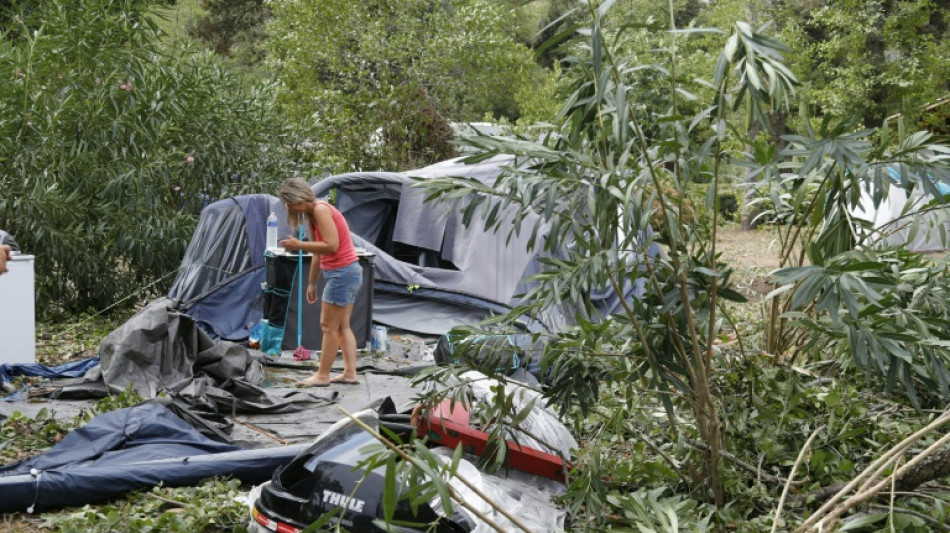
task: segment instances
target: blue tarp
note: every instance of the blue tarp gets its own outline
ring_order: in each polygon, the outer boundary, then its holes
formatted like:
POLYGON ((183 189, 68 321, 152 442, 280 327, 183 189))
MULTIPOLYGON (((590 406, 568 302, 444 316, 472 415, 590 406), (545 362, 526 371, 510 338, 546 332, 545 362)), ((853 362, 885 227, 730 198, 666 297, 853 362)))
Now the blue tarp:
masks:
POLYGON ((53 367, 37 364, 4 364, 0 365, 0 383, 9 382, 16 376, 21 376, 44 377, 53 379, 60 378, 70 378, 81 377, 90 369, 98 365, 99 361, 99 357, 94 357, 87 359, 68 363, 53 367))
POLYGON ((261 320, 261 284, 265 281, 264 258, 266 219, 271 212, 280 213, 278 225, 279 236, 290 232, 283 216, 284 211, 278 199, 269 195, 259 194, 234 197, 215 202, 202 210, 201 218, 184 257, 177 276, 168 293, 169 298, 180 302, 181 308, 215 339, 242 340, 249 336, 250 329, 261 320))
POLYGON ((133 407, 114 411, 98 416, 85 426, 71 432, 60 442, 44 454, 0 468, 0 512, 37 511, 104 501, 138 489, 148 488, 161 483, 167 486, 193 485, 202 479, 215 476, 233 476, 251 484, 269 479, 276 468, 287 463, 307 445, 244 451, 239 447, 214 441, 202 435, 164 406, 156 403, 146 403, 133 407))

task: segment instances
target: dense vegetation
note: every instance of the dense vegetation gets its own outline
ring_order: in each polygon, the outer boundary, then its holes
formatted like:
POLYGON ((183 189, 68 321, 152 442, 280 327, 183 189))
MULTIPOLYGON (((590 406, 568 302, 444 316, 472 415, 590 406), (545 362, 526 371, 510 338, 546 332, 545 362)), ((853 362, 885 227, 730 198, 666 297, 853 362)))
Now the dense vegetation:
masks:
MULTIPOLYGON (((941 483, 950 473, 946 407, 950 401, 950 262, 904 249, 868 246, 868 229, 849 215, 864 191, 879 203, 896 187, 937 193, 935 183, 950 183, 950 150, 935 133, 946 132, 948 2, 933 0, 874 1, 644 0, 574 2, 569 0, 202 1, 189 19, 171 24, 169 7, 146 0, 53 1, 3 4, 0 79, 0 224, 37 256, 43 310, 99 311, 151 284, 160 290, 176 267, 203 202, 237 193, 267 191, 289 172, 306 176, 360 168, 405 169, 453 155, 451 123, 486 119, 514 125, 520 138, 473 136, 463 141, 486 157, 500 152, 518 155, 526 166, 502 177, 488 193, 507 210, 540 213, 545 224, 528 229, 552 259, 516 316, 569 301, 579 310, 574 329, 545 341, 544 367, 555 377, 543 393, 583 440, 564 500, 572 530, 755 531, 783 530, 946 531, 950 493, 941 483), (769 278, 774 290, 759 312, 736 291, 734 273, 717 248, 721 197, 737 190, 776 236, 782 266, 769 278), (638 282, 646 295, 609 320, 595 320, 589 289, 620 290, 638 282), (162 31, 179 26, 198 41, 162 31)), ((498 438, 521 417, 502 396, 482 416, 498 438)), ((467 198, 474 184, 452 179, 433 183, 430 193, 450 201, 467 198)), ((409 469, 407 449, 380 452, 377 461, 409 469)), ((446 379, 466 368, 436 368, 423 379, 446 379)), ((434 479, 417 496, 442 494, 434 479)), ((40 435, 63 429, 38 420, 40 435)), ((504 316, 489 331, 513 327, 504 316)), ((228 493, 223 484, 201 490, 228 493)), ((490 358, 480 369, 495 375, 490 358)))

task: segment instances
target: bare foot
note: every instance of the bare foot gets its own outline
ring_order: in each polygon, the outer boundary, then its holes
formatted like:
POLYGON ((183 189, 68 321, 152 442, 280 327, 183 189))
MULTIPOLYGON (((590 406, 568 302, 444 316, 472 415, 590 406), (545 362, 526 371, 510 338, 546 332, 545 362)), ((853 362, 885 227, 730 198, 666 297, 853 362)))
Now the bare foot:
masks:
POLYGON ((329 380, 321 380, 317 378, 312 376, 312 377, 305 379, 301 381, 296 384, 297 387, 325 387, 329 386, 330 382, 329 380))
POLYGON ((329 380, 330 383, 350 385, 359 385, 360 383, 357 376, 352 376, 352 377, 341 375, 336 377, 329 380))

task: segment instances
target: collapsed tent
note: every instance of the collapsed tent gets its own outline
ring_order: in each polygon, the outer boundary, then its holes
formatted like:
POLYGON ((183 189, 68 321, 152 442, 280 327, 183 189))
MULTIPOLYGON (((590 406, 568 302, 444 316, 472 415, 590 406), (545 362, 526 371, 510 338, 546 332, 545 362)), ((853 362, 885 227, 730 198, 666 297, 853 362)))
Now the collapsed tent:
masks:
MULTIPOLYGON (((869 244, 889 247, 904 245, 908 251, 923 252, 945 251, 950 241, 950 210, 943 205, 948 201, 928 192, 921 183, 910 191, 899 185, 901 177, 898 169, 892 166, 887 168, 887 176, 890 180, 883 183, 888 186, 887 194, 875 208, 873 195, 867 189, 862 189, 859 203, 851 213, 854 218, 865 223, 868 229, 859 229, 869 244)), ((950 194, 950 184, 931 181, 937 194, 945 197, 950 194)))
MULTIPOLYGON (((264 255, 266 240, 266 219, 271 212, 286 214, 278 198, 263 194, 234 197, 213 203, 202 210, 201 217, 168 295, 170 299, 178 302, 178 308, 186 313, 214 338, 241 340, 248 338, 251 328, 261 320, 263 293, 261 287, 265 280, 264 255)), ((284 216, 278 216, 278 235, 286 235, 290 232, 284 216)))
POLYGON ((52 367, 34 363, 27 363, 5 364, 0 365, 0 384, 11 382, 13 377, 19 376, 52 378, 50 379, 79 377, 99 364, 99 358, 95 357, 77 361, 75 361, 52 367))
MULTIPOLYGON (((475 164, 465 164, 458 158, 407 172, 356 172, 327 177, 311 186, 318 197, 332 197, 337 208, 343 213, 354 236, 354 245, 375 256, 375 273, 371 321, 410 332, 440 336, 459 325, 472 325, 490 316, 508 312, 531 286, 528 279, 541 271, 542 246, 546 225, 538 225, 539 235, 535 247, 529 250, 530 232, 539 218, 534 215, 519 219, 505 209, 498 211, 504 226, 497 230, 486 228, 478 218, 466 227, 461 214, 448 203, 426 202, 424 190, 415 186, 416 180, 450 177, 472 178, 490 187, 507 166, 515 164, 513 156, 497 156, 475 164), (524 231, 510 232, 518 224, 524 231)), ((168 296, 214 338, 245 340, 262 316, 262 285, 265 281, 264 246, 267 215, 273 211, 279 220, 279 236, 288 234, 285 208, 271 195, 251 195, 222 200, 203 209, 200 222, 168 296)), ((523 318, 523 326, 530 331, 558 331, 572 321, 572 311, 567 303, 546 309, 541 316, 523 318)), ((612 291, 591 295, 604 316, 620 308, 620 299, 612 291)), ((625 297, 634 299, 643 288, 627 285, 625 297)), ((638 258, 627 256, 632 268, 638 258)))
POLYGON ((99 502, 120 496, 130 491, 162 484, 166 486, 191 486, 206 478, 216 476, 231 476, 249 483, 257 483, 270 478, 275 469, 288 462, 308 446, 301 445, 255 450, 249 450, 208 439, 159 403, 146 403, 134 407, 117 410, 98 416, 83 427, 70 432, 65 438, 44 454, 0 468, 0 512, 37 511, 99 502))
MULTIPOLYGON (((504 313, 518 302, 516 296, 527 289, 525 279, 540 271, 540 245, 529 248, 530 230, 508 235, 515 223, 531 229, 538 220, 535 214, 519 221, 501 211, 501 217, 508 227, 495 231, 476 220, 467 226, 462 221, 462 215, 448 204, 426 201, 424 190, 416 186, 415 178, 465 177, 490 186, 507 165, 515 163, 511 156, 498 156, 470 166, 456 159, 404 173, 380 172, 357 172, 328 177, 312 186, 317 197, 333 196, 337 207, 346 218, 352 232, 359 236, 360 245, 377 255, 373 314, 375 321, 404 330, 428 334, 442 334, 459 325, 473 324, 493 314, 504 313)), ((526 329, 556 330, 567 321, 562 309, 552 309, 548 317, 525 318, 526 329)), ((538 243, 543 241, 545 228, 542 224, 538 243)))
POLYGON ((220 339, 216 342, 196 324, 192 318, 178 310, 174 302, 163 298, 152 302, 124 324, 106 336, 100 347, 100 364, 87 371, 82 377, 57 383, 60 388, 54 396, 60 398, 80 398, 101 397, 131 388, 144 398, 155 398, 161 393, 172 395, 201 414, 244 412, 267 413, 296 412, 315 405, 329 405, 334 399, 301 390, 278 399, 271 398, 261 387, 263 381, 262 362, 263 354, 236 343, 220 339))

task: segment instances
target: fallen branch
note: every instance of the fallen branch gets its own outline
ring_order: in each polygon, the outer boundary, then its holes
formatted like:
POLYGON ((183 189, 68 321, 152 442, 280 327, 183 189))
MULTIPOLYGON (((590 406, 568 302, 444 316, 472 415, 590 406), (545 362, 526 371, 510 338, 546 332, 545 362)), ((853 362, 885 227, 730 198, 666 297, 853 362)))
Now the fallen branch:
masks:
POLYGON ((950 448, 935 454, 921 462, 919 465, 897 480, 896 487, 897 491, 911 491, 915 489, 919 486, 929 481, 942 478, 950 475, 950 448))
POLYGON ((821 426, 813 431, 801 449, 789 474, 788 482, 785 485, 776 510, 771 533, 775 533, 778 526, 779 519, 781 515, 782 509, 797 470, 812 442, 818 434, 825 427, 821 426))
POLYGON ((910 509, 894 506, 888 506, 877 504, 872 504, 868 507, 875 510, 891 512, 892 511, 896 513, 904 514, 916 517, 926 522, 935 530, 950 531, 950 526, 942 523, 932 517, 910 509))
MULTIPOLYGON (((766 473, 762 473, 760 469, 741 460, 734 455, 724 450, 720 450, 719 455, 740 467, 758 476, 763 480, 773 484, 785 486, 790 480, 778 476, 774 476, 766 473)), ((708 446, 701 442, 688 440, 687 443, 691 446, 702 451, 708 451, 708 446)), ((807 482, 803 480, 801 481, 795 481, 791 482, 791 486, 799 486, 803 485, 807 482)))
POLYGON ((248 428, 258 432, 265 436, 270 438, 284 445, 288 445, 288 442, 259 427, 249 423, 237 418, 234 418, 234 421, 248 428))
MULTIPOLYGON (((911 493, 918 487, 928 482, 950 476, 950 448, 925 459, 896 480, 896 491, 903 493, 911 493)), ((798 502, 809 501, 814 504, 822 502, 842 490, 849 483, 837 483, 808 492, 791 495, 790 500, 798 502)))
POLYGON ((950 440, 950 434, 945 435, 906 464, 873 486, 868 486, 886 469, 895 462, 918 440, 924 436, 933 432, 950 421, 950 411, 897 444, 876 460, 812 514, 796 531, 801 532, 832 526, 843 513, 857 505, 865 502, 874 497, 894 480, 900 478, 934 455, 941 446, 950 440), (863 488, 835 508, 837 503, 861 483, 863 488))
POLYGON ((181 508, 186 508, 188 504, 174 500, 173 500, 159 496, 151 492, 144 493, 149 497, 153 498, 171 505, 181 508))

